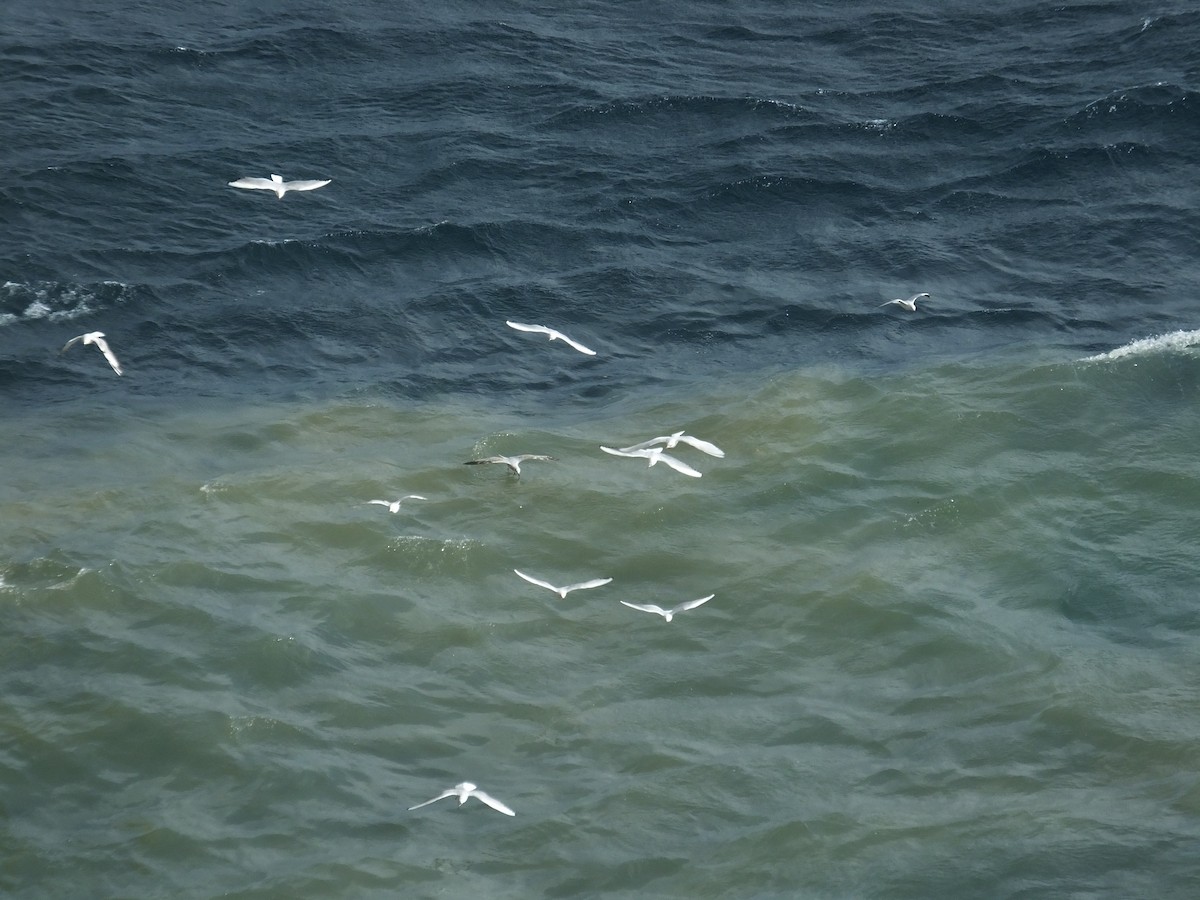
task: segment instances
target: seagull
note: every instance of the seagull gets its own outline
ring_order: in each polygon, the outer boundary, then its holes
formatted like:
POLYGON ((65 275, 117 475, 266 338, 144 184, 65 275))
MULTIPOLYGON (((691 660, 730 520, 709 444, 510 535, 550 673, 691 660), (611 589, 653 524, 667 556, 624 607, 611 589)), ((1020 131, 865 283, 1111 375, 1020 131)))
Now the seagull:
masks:
POLYGON ((663 449, 673 449, 680 443, 687 444, 711 456, 722 458, 726 455, 722 450, 711 443, 686 434, 681 430, 670 435, 657 437, 622 449, 624 451, 631 451, 651 447, 657 444, 664 444, 663 449))
POLYGON ((555 592, 564 600, 569 592, 579 589, 588 589, 602 586, 611 582, 613 578, 600 578, 561 587, 556 586, 547 582, 533 577, 514 569, 513 571, 521 578, 535 585, 543 587, 555 592))
POLYGON ((910 312, 916 312, 916 301, 930 299, 930 293, 918 293, 907 299, 897 298, 880 304, 880 308, 894 304, 910 312))
POLYGON ((521 463, 528 460, 536 460, 540 461, 551 460, 556 460, 556 458, 548 455, 526 454, 512 456, 494 456, 475 460, 465 461, 464 465, 476 465, 492 463, 507 465, 519 478, 521 463))
POLYGON ((517 323, 506 319, 506 324, 510 327, 520 331, 548 334, 551 341, 561 340, 580 352, 587 355, 596 355, 596 351, 590 349, 575 341, 558 331, 544 326, 517 323))
POLYGON ((412 811, 449 797, 457 797, 460 806, 465 803, 467 799, 473 796, 490 807, 508 816, 515 816, 515 812, 500 801, 479 790, 475 784, 468 782, 464 782, 444 791, 432 799, 408 808, 412 811))
POLYGON ((619 601, 624 605, 633 609, 658 614, 664 617, 665 621, 669 623, 676 614, 696 608, 712 599, 715 594, 698 599, 686 602, 671 609, 665 609, 654 604, 637 604, 626 601, 619 601))
POLYGON ((104 339, 104 332, 94 331, 73 338, 66 343, 60 352, 64 352, 77 342, 82 341, 85 345, 92 344, 96 345, 118 376, 123 374, 121 365, 107 343, 104 339))
POLYGON ((394 514, 399 512, 402 502, 408 499, 414 499, 427 500, 426 497, 418 495, 407 495, 394 501, 390 501, 379 499, 368 501, 368 504, 374 504, 386 506, 390 512, 394 514))
POLYGON ((649 466, 654 466, 657 462, 662 461, 670 467, 683 474, 693 477, 702 477, 702 473, 663 451, 662 447, 647 448, 632 448, 621 450, 607 447, 602 445, 601 449, 609 454, 621 456, 649 459, 649 466))
POLYGON ((283 198, 285 193, 289 191, 308 191, 317 189, 331 183, 331 179, 325 180, 309 180, 285 181, 278 174, 272 174, 269 179, 254 177, 246 177, 227 183, 231 186, 244 189, 257 189, 274 191, 279 199, 283 198))

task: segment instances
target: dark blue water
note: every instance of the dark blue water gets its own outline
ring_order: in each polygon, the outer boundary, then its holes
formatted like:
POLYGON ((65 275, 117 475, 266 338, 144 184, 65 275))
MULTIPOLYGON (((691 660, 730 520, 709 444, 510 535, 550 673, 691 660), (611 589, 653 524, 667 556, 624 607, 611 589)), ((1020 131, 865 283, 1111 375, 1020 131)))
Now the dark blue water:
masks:
POLYGON ((1200 12, 1186 3, 465 3, 7 2, 0 29, 0 400, 7 422, 0 595, 8 614, 0 884, 20 896, 1189 897, 1195 891, 1197 817, 1191 511, 1200 475, 1190 463, 1200 280, 1200 12), (556 611, 567 640, 530 618, 472 611, 520 566, 554 577, 705 575, 670 590, 719 594, 696 638, 643 644, 556 611), (635 469, 545 468, 517 483, 459 467, 463 454, 549 450, 561 456, 692 424, 731 451, 701 482, 712 494, 646 492, 635 469), (483 808, 408 817, 405 808, 480 770, 476 753, 500 767, 488 788, 518 807, 520 832, 483 808), (384 542, 360 504, 381 492, 431 494, 419 541, 400 526, 384 542), (506 328, 505 319, 555 325, 599 352, 589 359, 506 328), (274 173, 332 184, 281 199, 227 182, 274 173), (91 346, 57 352, 71 336, 102 329, 126 370, 118 379, 91 346), (556 552, 539 560, 519 539, 541 526, 556 552), (663 742, 632 759, 622 755, 647 730, 663 742), (928 291, 916 314, 879 304, 928 291), (1133 344, 1135 350, 1077 370, 1077 361, 1133 344))
POLYGON ((575 5, 561 11, 466 3, 441 12, 383 4, 94 9, 19 2, 10 7, 3 42, 6 176, 0 194, 0 306, 7 319, 4 377, 11 401, 35 404, 76 388, 77 366, 51 357, 76 325, 108 329, 138 376, 134 394, 163 397, 384 389, 398 394, 512 389, 507 336, 492 327, 507 317, 565 322, 638 361, 594 369, 567 388, 573 395, 644 382, 654 370, 689 379, 715 367, 767 366, 817 356, 888 365, 1032 342, 1098 349, 1151 333, 1191 326, 1197 223, 1193 169, 1200 127, 1195 12, 1121 4, 1015 5, 957 9, 695 5, 683 12, 645 6, 575 5), (322 192, 286 197, 230 190, 227 180, 272 172, 334 179, 322 192), (899 348, 877 303, 924 290, 935 298, 899 348))

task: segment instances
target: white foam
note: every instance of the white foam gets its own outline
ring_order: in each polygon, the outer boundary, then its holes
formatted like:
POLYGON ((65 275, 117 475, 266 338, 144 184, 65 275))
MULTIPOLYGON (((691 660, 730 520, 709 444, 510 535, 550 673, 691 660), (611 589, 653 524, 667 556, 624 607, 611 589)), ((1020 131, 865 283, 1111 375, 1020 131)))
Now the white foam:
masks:
POLYGON ((44 318, 50 315, 52 311, 49 306, 40 300, 35 300, 24 310, 23 314, 24 318, 30 320, 44 318))
MULTIPOLYGON (((94 310, 88 301, 97 297, 96 287, 83 284, 61 284, 53 282, 22 283, 7 281, 0 285, 0 299, 25 305, 19 313, 0 313, 0 326, 9 325, 19 321, 30 321, 44 319, 53 322, 69 320, 90 314, 94 310)), ((105 281, 101 285, 118 289, 117 293, 123 293, 127 285, 121 282, 105 281)))
POLYGON ((1139 339, 1110 351, 1081 359, 1081 362, 1114 360, 1132 356, 1148 355, 1152 353, 1178 351, 1188 349, 1200 343, 1200 329, 1186 331, 1182 330, 1162 335, 1139 339))

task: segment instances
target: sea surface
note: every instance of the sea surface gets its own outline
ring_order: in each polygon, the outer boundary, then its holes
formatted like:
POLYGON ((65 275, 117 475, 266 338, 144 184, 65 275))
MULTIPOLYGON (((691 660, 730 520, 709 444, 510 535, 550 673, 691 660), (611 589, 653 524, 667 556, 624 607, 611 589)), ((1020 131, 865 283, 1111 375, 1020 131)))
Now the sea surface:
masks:
POLYGON ((7 898, 1023 898, 1196 898, 1200 886, 1200 12, 1193 3, 865 2, 243 2, 7 0, 0 38, 0 892, 7 898), (703 476, 602 453, 682 430, 721 447, 721 458, 682 444, 669 452, 703 476), (273 174, 332 183, 281 199, 227 182, 273 174), (474 800, 415 806, 466 780, 514 809, 510 818, 474 800), (512 453, 551 454, 514 474, 467 460, 512 453), (597 354, 506 327, 506 320, 556 327, 597 354), (669 622, 619 602, 675 604, 714 595, 669 622), (556 584, 613 579, 563 597, 518 578, 514 568, 556 584), (102 330, 125 371, 118 377, 95 347, 64 343, 102 330), (915 313, 881 303, 926 291, 915 313), (413 494, 396 515, 369 501, 413 494))

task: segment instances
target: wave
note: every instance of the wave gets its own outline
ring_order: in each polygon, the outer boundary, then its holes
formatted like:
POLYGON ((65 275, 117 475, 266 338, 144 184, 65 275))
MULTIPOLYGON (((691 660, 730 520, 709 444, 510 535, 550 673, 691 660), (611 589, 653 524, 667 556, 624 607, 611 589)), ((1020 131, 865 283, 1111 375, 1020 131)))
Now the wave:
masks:
POLYGON ((765 122, 815 118, 813 112, 799 104, 782 100, 749 96, 733 97, 710 95, 665 94, 656 96, 615 100, 585 105, 551 115, 546 122, 549 127, 585 124, 589 126, 601 121, 644 125, 665 117, 675 122, 680 115, 695 115, 711 120, 720 120, 726 127, 734 117, 751 115, 765 122))
POLYGON ((1081 362, 1108 361, 1130 357, 1187 350, 1200 344, 1200 329, 1194 330, 1183 330, 1136 340, 1110 351, 1083 358, 1081 362))
POLYGON ((1200 94, 1167 82, 1158 82, 1153 84, 1136 86, 1114 91, 1089 103, 1063 122, 1068 132, 1102 137, 1105 145, 1124 142, 1141 143, 1169 150, 1179 140, 1193 140, 1200 118, 1200 94))

